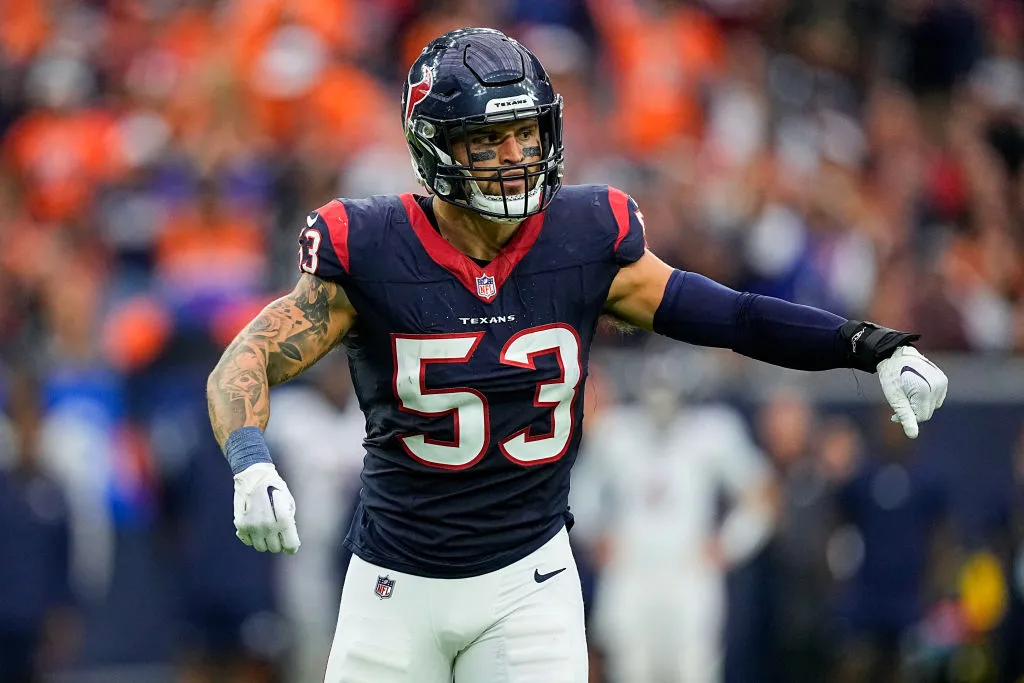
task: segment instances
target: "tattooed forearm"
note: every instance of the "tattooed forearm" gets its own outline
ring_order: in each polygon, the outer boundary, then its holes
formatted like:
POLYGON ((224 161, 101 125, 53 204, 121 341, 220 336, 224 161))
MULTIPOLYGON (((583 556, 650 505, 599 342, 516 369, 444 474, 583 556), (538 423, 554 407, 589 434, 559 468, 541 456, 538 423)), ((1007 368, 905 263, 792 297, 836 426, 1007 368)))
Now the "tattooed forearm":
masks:
POLYGON ((288 381, 306 369, 338 343, 352 322, 351 307, 340 286, 311 276, 304 276, 292 292, 270 304, 238 334, 223 354, 207 383, 207 401, 214 434, 222 447, 230 433, 243 426, 257 426, 265 430, 269 417, 269 387, 288 381))

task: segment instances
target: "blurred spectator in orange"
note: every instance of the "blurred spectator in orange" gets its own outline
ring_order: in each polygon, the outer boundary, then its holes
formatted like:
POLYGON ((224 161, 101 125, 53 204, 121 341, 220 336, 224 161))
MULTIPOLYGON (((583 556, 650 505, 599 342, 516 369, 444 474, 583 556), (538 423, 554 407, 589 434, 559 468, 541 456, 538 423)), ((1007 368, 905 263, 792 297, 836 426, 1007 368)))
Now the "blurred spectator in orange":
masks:
POLYGON ((30 212, 38 221, 69 221, 90 211, 97 184, 114 177, 121 165, 114 134, 113 119, 109 111, 86 104, 95 86, 95 72, 90 63, 72 54, 63 54, 56 50, 37 58, 26 74, 26 89, 28 100, 34 107, 18 120, 7 133, 3 148, 5 159, 19 180, 30 212))
POLYGON ((469 26, 489 27, 501 30, 504 28, 506 3, 492 0, 441 0, 430 3, 421 3, 423 10, 404 31, 401 42, 401 63, 397 72, 404 74, 408 73, 409 68, 430 40, 451 30, 469 26))
POLYGON ((239 208, 228 210, 215 179, 203 178, 199 183, 195 204, 174 212, 168 217, 159 234, 156 258, 156 273, 159 291, 178 316, 192 317, 191 324, 214 318, 220 307, 247 302, 262 292, 267 268, 263 230, 254 215, 239 208))
POLYGON ((383 113, 394 109, 378 83, 350 60, 364 50, 368 18, 356 3, 343 0, 303 0, 296 2, 277 0, 264 0, 257 2, 234 2, 225 29, 231 37, 234 67, 246 96, 244 103, 249 106, 257 128, 279 145, 286 146, 312 137, 314 143, 303 150, 311 155, 343 156, 373 139, 374 124, 383 113))
POLYGON ((0 7, 0 54, 13 63, 22 64, 44 45, 49 35, 51 27, 43 2, 5 2, 0 7))
POLYGON ((723 57, 723 38, 713 19, 693 4, 658 0, 587 0, 596 26, 607 50, 603 85, 613 88, 616 115, 611 129, 624 153, 633 158, 640 158, 659 149, 677 136, 694 137, 701 134, 703 126, 702 102, 705 88, 721 68, 723 57))

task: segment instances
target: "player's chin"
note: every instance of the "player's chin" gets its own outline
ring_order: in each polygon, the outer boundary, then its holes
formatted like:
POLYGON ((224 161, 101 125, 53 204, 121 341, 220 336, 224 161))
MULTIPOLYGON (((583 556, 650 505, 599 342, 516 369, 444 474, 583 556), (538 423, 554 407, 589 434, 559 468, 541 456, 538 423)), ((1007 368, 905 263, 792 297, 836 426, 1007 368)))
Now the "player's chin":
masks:
POLYGON ((517 179, 515 180, 507 179, 499 183, 494 183, 497 191, 496 194, 500 194, 503 188, 505 196, 522 196, 526 191, 526 183, 525 179, 517 179))
POLYGON ((506 174, 500 177, 493 173, 487 181, 478 180, 480 190, 485 194, 493 196, 520 197, 527 193, 528 188, 533 190, 541 180, 541 176, 534 172, 543 169, 543 165, 530 166, 530 175, 529 179, 521 170, 514 175, 506 174))
POLYGON ((527 193, 528 189, 532 190, 536 188, 541 179, 539 176, 532 176, 528 179, 522 176, 514 178, 507 178, 499 182, 492 182, 487 184, 491 187, 485 191, 486 193, 500 196, 503 190, 506 197, 516 196, 520 197, 527 193))
POLYGON ((510 198, 517 196, 521 196, 525 193, 526 183, 520 179, 515 180, 508 179, 501 181, 490 181, 482 182, 478 181, 477 185, 480 192, 488 196, 499 197, 503 195, 510 198))

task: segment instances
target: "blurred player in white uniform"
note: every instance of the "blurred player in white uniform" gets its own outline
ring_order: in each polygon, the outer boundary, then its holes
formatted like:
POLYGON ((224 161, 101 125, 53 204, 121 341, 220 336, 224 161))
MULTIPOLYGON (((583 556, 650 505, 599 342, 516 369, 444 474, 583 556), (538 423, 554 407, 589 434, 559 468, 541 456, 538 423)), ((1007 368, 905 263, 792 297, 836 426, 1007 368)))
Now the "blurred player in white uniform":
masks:
POLYGON ((574 506, 579 518, 590 523, 579 532, 596 545, 603 568, 595 600, 594 635, 606 653, 610 679, 616 683, 708 683, 721 680, 722 634, 726 604, 724 574, 730 567, 742 563, 763 545, 770 535, 774 520, 773 481, 768 465, 752 441, 738 413, 723 405, 680 407, 675 392, 658 386, 646 392, 645 405, 612 407, 590 426, 573 485, 574 506), (720 514, 723 495, 727 503, 724 519, 720 514))
POLYGON ((281 565, 282 609, 296 628, 292 667, 293 679, 305 681, 322 677, 323 664, 331 643, 331 631, 337 617, 338 586, 341 582, 337 566, 337 550, 345 530, 342 525, 358 493, 358 478, 362 463, 365 422, 356 402, 344 354, 334 353, 325 357, 306 377, 312 382, 288 385, 275 391, 275 420, 266 430, 266 439, 280 456, 283 471, 287 471, 292 491, 310 501, 310 510, 317 511, 303 520, 307 547, 289 562, 281 565))

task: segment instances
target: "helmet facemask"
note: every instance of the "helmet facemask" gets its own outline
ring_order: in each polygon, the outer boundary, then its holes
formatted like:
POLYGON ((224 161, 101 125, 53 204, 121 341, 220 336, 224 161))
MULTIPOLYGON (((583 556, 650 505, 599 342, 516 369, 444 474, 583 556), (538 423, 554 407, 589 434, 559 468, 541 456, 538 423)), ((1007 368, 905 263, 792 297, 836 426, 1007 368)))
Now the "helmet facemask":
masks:
POLYGON ((413 156, 413 166, 421 183, 442 200, 474 211, 496 222, 518 222, 545 209, 559 188, 564 170, 564 151, 561 140, 562 112, 560 95, 551 103, 538 106, 528 97, 509 98, 508 104, 495 99, 488 106, 489 112, 481 115, 445 120, 415 115, 409 123, 406 133, 413 156), (481 129, 496 124, 531 119, 537 120, 540 145, 540 158, 513 165, 487 166, 474 161, 470 145, 471 137, 481 129), (506 179, 525 180, 525 192, 511 194, 506 191, 506 179), (455 153, 458 146, 464 146, 466 164, 457 163, 455 153), (500 194, 485 194, 481 188, 483 182, 497 188, 500 194), (475 176, 482 171, 488 173, 489 177, 475 176))

